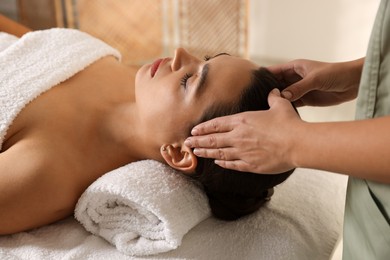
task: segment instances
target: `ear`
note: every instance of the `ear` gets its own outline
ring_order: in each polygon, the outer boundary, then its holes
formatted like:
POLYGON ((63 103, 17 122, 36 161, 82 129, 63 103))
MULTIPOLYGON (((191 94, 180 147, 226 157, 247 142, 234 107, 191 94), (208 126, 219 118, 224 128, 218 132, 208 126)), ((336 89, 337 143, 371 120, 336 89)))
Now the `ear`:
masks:
POLYGON ((180 144, 165 144, 160 147, 160 152, 162 156, 168 165, 175 169, 183 172, 189 174, 194 172, 197 165, 197 157, 193 154, 192 149, 185 145, 180 146, 180 144))

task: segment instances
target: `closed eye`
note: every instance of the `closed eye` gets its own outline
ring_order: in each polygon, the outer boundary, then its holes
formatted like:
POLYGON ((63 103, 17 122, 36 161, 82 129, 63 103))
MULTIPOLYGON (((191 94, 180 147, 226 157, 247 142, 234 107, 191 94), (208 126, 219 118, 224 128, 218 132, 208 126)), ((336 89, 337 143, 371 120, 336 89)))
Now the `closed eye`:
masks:
POLYGON ((187 85, 188 79, 193 75, 191 74, 186 73, 181 80, 181 85, 185 90, 187 87, 187 85))

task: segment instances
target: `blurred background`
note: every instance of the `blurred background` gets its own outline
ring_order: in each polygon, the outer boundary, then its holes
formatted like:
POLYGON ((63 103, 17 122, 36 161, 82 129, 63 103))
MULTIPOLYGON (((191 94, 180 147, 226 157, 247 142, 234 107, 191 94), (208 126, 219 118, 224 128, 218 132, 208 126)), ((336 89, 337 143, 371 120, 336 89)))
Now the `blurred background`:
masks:
MULTIPOLYGON (((76 28, 94 35, 120 50, 123 56, 123 61, 131 65, 138 66, 164 56, 172 56, 173 50, 179 46, 187 49, 199 57, 224 52, 248 58, 263 66, 284 62, 294 59, 302 58, 336 62, 356 59, 364 56, 367 48, 370 32, 380 0, 195 0, 18 0, 0 0, 0 13, 9 17, 35 30, 57 27, 76 28)), ((302 118, 307 121, 327 121, 352 120, 354 116, 354 101, 327 108, 299 108, 302 118)))

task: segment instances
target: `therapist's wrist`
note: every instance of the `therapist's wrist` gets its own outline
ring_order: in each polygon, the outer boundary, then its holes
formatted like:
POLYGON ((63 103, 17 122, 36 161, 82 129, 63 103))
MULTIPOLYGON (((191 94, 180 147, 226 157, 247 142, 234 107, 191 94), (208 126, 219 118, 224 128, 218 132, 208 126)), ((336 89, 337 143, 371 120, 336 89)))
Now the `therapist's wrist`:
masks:
POLYGON ((310 139, 312 135, 310 133, 311 123, 301 120, 294 128, 292 132, 292 138, 289 151, 290 157, 290 164, 295 168, 304 168, 308 166, 307 157, 307 153, 313 148, 309 146, 311 142, 310 139))
POLYGON ((346 78, 347 80, 346 85, 350 85, 351 87, 351 89, 356 89, 356 96, 357 94, 357 90, 359 86, 363 68, 365 58, 361 58, 361 59, 354 60, 349 62, 346 62, 346 67, 347 67, 345 75, 347 76, 346 78))

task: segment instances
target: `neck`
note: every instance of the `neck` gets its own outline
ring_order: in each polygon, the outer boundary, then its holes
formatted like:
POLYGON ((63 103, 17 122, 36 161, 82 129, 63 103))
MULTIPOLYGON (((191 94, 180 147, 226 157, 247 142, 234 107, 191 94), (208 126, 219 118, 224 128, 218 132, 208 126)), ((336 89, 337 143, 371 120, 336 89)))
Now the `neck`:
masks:
POLYGON ((159 147, 153 143, 152 139, 146 137, 138 127, 140 123, 138 119, 134 103, 128 103, 119 105, 106 115, 106 118, 102 120, 101 135, 103 140, 112 147, 112 149, 121 160, 125 164, 136 161, 147 159, 152 159, 161 161, 162 159, 159 152, 159 147))
POLYGON ((114 67, 115 71, 111 71, 110 75, 110 84, 101 87, 109 89, 102 97, 106 105, 104 110, 97 113, 96 126, 98 130, 99 141, 105 155, 108 155, 106 160, 112 160, 117 165, 122 165, 136 161, 146 159, 150 159, 161 160, 158 147, 153 146, 150 139, 145 137, 138 126, 140 126, 140 120, 137 115, 137 110, 135 105, 134 82, 136 70, 120 64, 119 68, 114 67))

